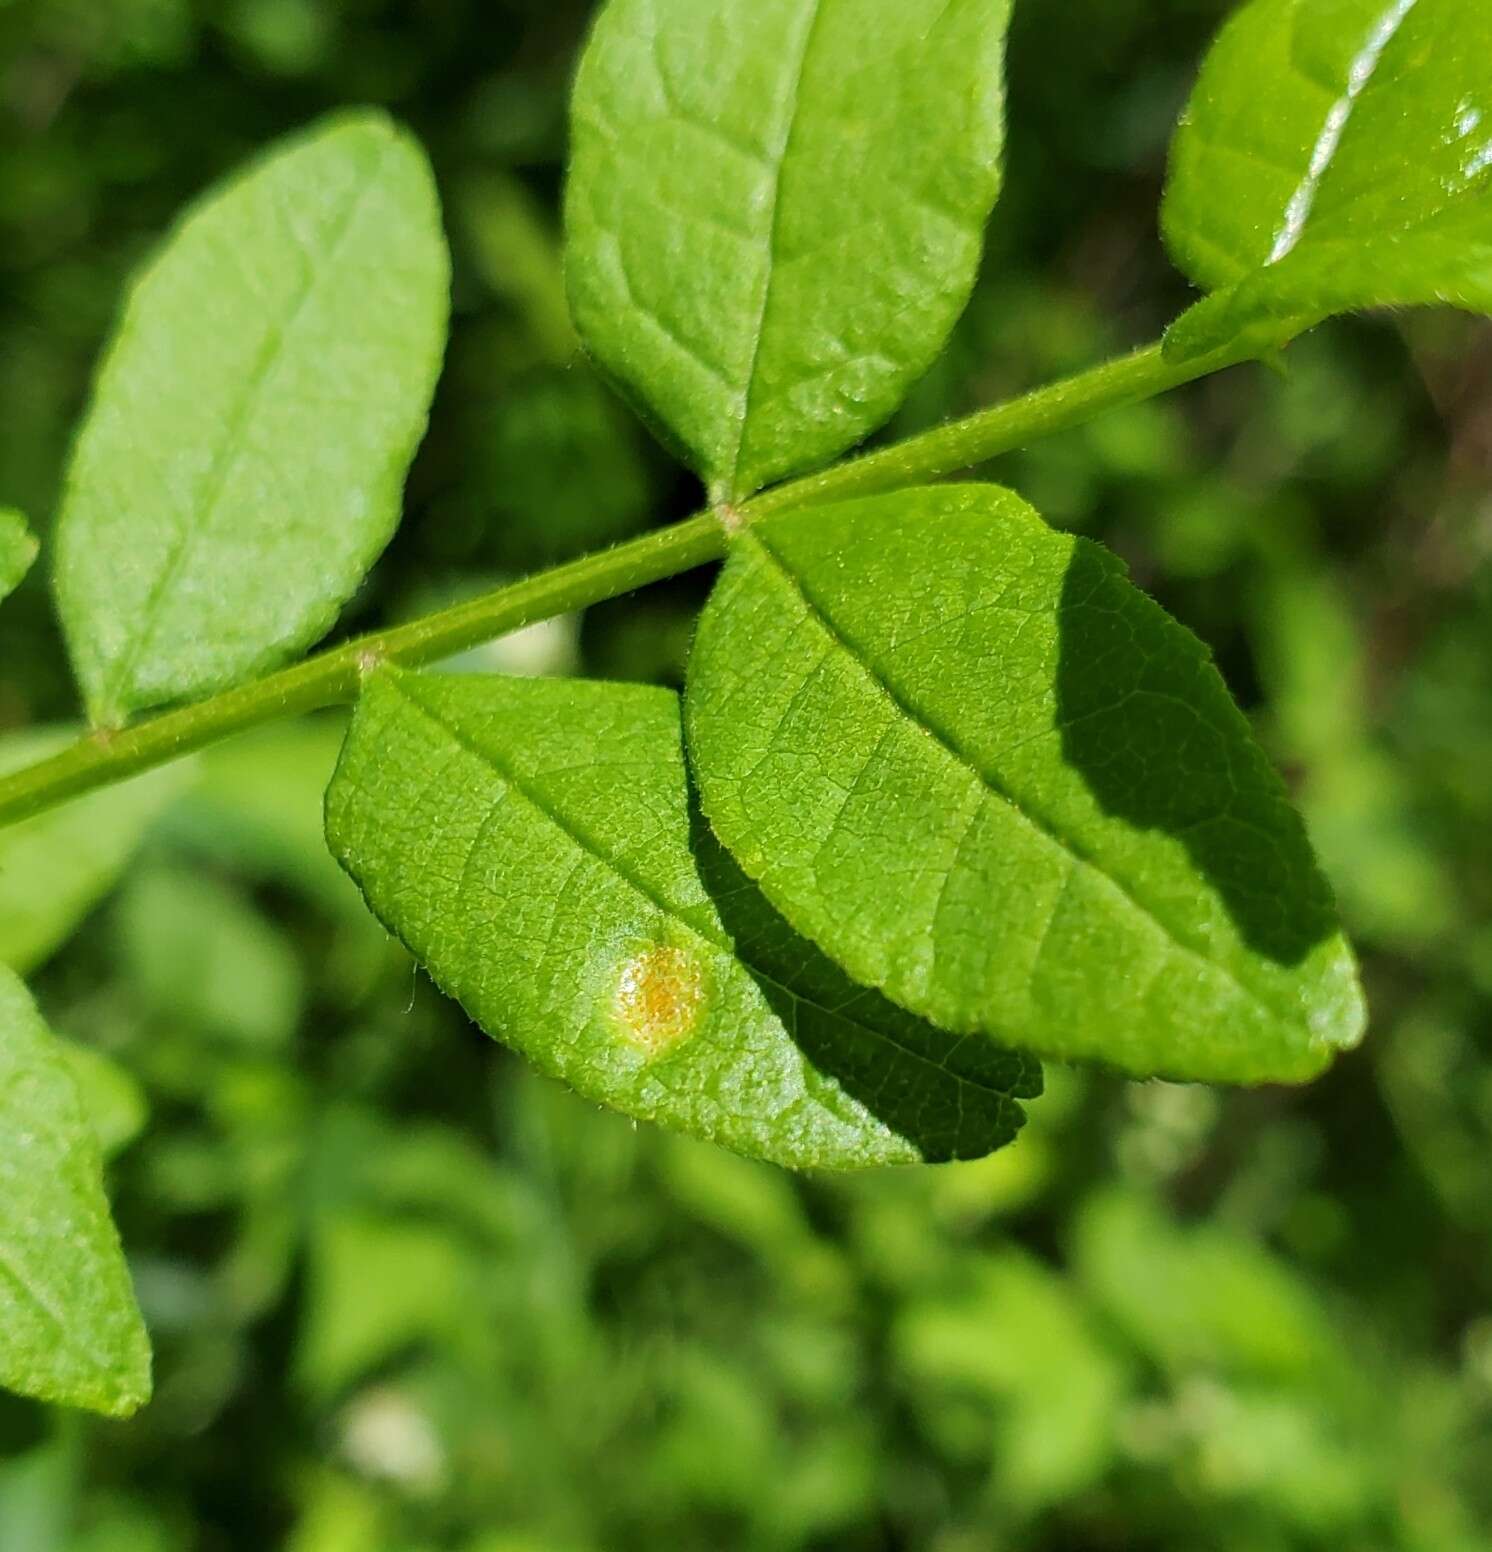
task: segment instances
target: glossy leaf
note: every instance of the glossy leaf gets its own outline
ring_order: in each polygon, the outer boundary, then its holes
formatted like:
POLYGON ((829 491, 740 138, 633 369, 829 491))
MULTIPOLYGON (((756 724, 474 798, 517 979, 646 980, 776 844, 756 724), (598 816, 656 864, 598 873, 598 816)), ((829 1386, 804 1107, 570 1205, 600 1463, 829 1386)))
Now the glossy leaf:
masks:
POLYGON ((567 201, 569 287, 577 326, 590 351, 697 465, 717 498, 741 497, 778 478, 823 464, 883 423, 938 353, 968 297, 1000 178, 1006 0, 613 0, 600 17, 580 70, 573 101, 573 158, 567 201))
POLYGON ((983 1042, 950 1039, 855 986, 788 930, 691 816, 676 696, 646 687, 383 672, 367 685, 327 802, 328 840, 375 910, 480 1025, 586 1096, 628 1113, 790 1166, 836 1168, 985 1154, 1012 1137, 1021 1121, 1014 1098, 1039 1089, 1039 1071, 1029 1059, 983 1042))
POLYGON ((102 1186, 98 1140, 80 1102, 67 1054, 44 1025, 22 983, 0 967, 0 1385, 29 1396, 121 1416, 134 1412, 150 1394, 150 1351, 102 1186))
POLYGON ((1252 0, 1226 26, 1209 56, 1176 138, 1162 223, 1177 263, 1200 285, 1216 292, 1173 327, 1167 349, 1184 355, 1209 351, 1241 337, 1261 349, 1276 346, 1333 313, 1373 306, 1445 303, 1492 313, 1492 12, 1482 0, 1252 0))
MULTIPOLYGON (((183 762, 144 774, 0 830, 0 964, 25 975, 51 955, 115 885, 151 823, 192 778, 192 763, 183 762)), ((0 737, 0 775, 29 766, 67 746, 77 734, 71 729, 28 729, 0 737)))
POLYGON ((445 337, 449 270, 431 174, 416 144, 378 113, 333 118, 290 140, 196 205, 135 284, 98 381, 71 465, 58 533, 58 596, 75 664, 95 720, 111 725, 141 707, 211 693, 267 670, 324 634, 397 525, 405 474, 423 430, 445 337))
POLYGON ((1051 1057, 1096 1059, 1139 1074, 1247 1081, 1307 1078, 1360 1036, 1362 1012, 1352 961, 1297 816, 1200 643, 1130 584, 1108 551, 1049 529, 1017 496, 990 486, 949 486, 833 506, 758 522, 742 535, 701 622, 690 669, 686 723, 704 808, 716 831, 777 908, 861 982, 955 1032, 984 1031, 1051 1057))
POLYGON ((34 561, 37 553, 37 544, 20 513, 8 508, 0 508, 0 600, 4 599, 20 582, 34 561))

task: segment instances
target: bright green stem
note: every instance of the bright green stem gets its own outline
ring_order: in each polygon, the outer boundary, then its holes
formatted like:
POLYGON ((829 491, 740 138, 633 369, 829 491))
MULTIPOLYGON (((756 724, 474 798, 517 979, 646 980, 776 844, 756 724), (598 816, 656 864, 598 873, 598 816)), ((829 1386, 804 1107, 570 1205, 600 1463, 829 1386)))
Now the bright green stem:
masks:
POLYGON ((748 504, 752 515, 877 494, 948 476, 1088 421, 1107 410, 1140 402, 1249 358, 1245 354, 1217 353, 1200 362, 1168 360, 1158 343, 1043 388, 768 491, 748 504))
MULTIPOLYGON (((363 674, 378 662, 424 665, 544 619, 592 605, 723 557, 728 541, 727 525, 708 512, 387 631, 357 638, 286 669, 192 706, 166 713, 121 731, 97 731, 46 761, 0 780, 0 826, 197 750, 255 724, 354 700, 363 674)), ((731 525, 773 512, 897 489, 953 473, 1090 419, 1101 411, 1144 400, 1235 362, 1234 357, 1168 362, 1156 345, 958 421, 773 489, 753 499, 730 518, 731 525)))

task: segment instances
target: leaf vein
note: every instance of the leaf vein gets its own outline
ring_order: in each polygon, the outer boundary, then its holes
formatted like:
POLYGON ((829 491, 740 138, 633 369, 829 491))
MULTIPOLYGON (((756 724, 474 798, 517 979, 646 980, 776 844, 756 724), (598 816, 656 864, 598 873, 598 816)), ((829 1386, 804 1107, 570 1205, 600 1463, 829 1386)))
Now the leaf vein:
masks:
POLYGON ((1272 1017, 1300 1022, 1298 1010, 1272 1007, 1258 992, 1244 984, 1230 968, 1187 942, 1126 885, 1019 802, 994 774, 983 769, 960 748, 954 736, 908 702, 899 691, 872 667, 867 656, 808 591, 801 580, 761 536, 760 530, 748 530, 743 538, 766 559, 773 573, 812 619, 859 668, 868 684, 904 718, 923 729, 950 757, 1038 836, 1088 871, 1104 885, 1117 893, 1178 952, 1222 978, 1246 1001, 1272 1017))
MULTIPOLYGON (((955 1083, 969 1085, 1008 1100, 1010 1091, 951 1070, 945 1063, 912 1048, 891 1033, 819 1004, 747 959, 723 930, 717 935, 704 932, 647 883, 548 801, 521 775, 398 685, 394 682, 405 702, 453 740, 459 748, 494 772, 580 848, 609 869, 663 915, 694 938, 730 955, 756 980, 767 983, 791 999, 795 1005, 817 1008, 824 1016, 838 1019, 900 1052, 905 1057, 946 1073, 955 1083)), ((806 1053, 802 1053, 804 1061, 813 1066, 806 1053)))
POLYGON ((793 73, 792 96, 785 136, 771 176, 771 214, 760 302, 756 315, 752 350, 736 426, 735 446, 730 474, 731 496, 738 496, 741 465, 754 394, 761 360, 762 347, 775 279, 777 250, 781 234, 782 190, 783 172, 792 151, 794 135, 798 126, 802 81, 817 29, 824 12, 825 0, 812 0, 812 6, 793 73))

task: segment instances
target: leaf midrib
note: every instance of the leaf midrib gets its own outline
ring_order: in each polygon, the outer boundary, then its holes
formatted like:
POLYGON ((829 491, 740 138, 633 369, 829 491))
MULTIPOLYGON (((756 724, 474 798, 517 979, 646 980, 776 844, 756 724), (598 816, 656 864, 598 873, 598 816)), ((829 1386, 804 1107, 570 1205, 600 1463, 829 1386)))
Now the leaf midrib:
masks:
POLYGON ((1311 148, 1307 170, 1290 197, 1265 262, 1266 269, 1288 257, 1305 237, 1321 190, 1346 139, 1359 98, 1369 89, 1383 57, 1419 0, 1389 0, 1348 63, 1346 84, 1329 108, 1311 148))
POLYGON ((735 447, 731 462, 729 496, 737 500, 744 494, 740 488, 741 467, 776 274, 776 257, 781 224, 783 174, 792 152, 800 116, 803 79, 818 27, 828 0, 811 0, 811 11, 804 29, 803 42, 792 74, 792 98, 780 152, 772 169, 771 216, 768 231, 765 272, 755 321, 751 354, 736 427, 735 447))
POLYGON ((206 478, 204 491, 173 536, 167 557, 136 619, 134 632, 101 687, 101 712, 107 720, 119 714, 118 699, 134 673, 156 627, 169 590, 184 571, 204 534, 209 530, 231 474, 242 451, 242 439, 264 389, 270 383, 284 355, 287 344, 327 274, 333 269, 369 194, 383 171, 391 147, 381 144, 378 155, 354 189, 316 264, 311 263, 285 316, 269 329, 233 412, 225 436, 206 478))
MULTIPOLYGON (((892 1034, 863 1023, 840 1009, 831 1009, 791 987, 747 959, 723 927, 718 938, 704 932, 593 837, 535 790, 530 782, 410 692, 398 678, 389 682, 404 701, 448 736, 463 751, 495 773, 579 848, 593 857, 683 931, 718 952, 726 953, 755 979, 767 983, 803 1007, 812 1008, 886 1044, 906 1058, 931 1068, 960 1085, 1016 1103, 1013 1092, 972 1078, 904 1044, 892 1034)), ((812 1065, 811 1059, 799 1047, 801 1056, 812 1065)))
POLYGON ((1021 821, 1066 857, 1074 867, 1081 868, 1116 892, 1178 951, 1222 978, 1246 1001, 1271 1019, 1281 1020, 1310 1032, 1308 1023, 1284 1009, 1274 1007, 1254 989, 1246 985, 1231 968, 1184 940, 1122 881, 1105 870, 1097 860, 1085 854, 1039 815, 1029 810, 990 773, 986 771, 961 749, 955 737, 915 707, 880 671, 872 667, 870 657, 843 629, 757 529, 746 529, 736 542, 755 549, 807 614, 860 670, 869 684, 887 701, 898 715, 925 731, 950 758, 1021 821))

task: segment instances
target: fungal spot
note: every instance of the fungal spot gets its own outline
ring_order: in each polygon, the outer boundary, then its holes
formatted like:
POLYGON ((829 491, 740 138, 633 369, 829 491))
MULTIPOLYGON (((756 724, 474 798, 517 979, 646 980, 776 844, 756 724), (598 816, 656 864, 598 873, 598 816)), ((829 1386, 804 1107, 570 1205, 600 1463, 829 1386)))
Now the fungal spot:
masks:
POLYGON ((729 502, 720 502, 716 508, 716 516, 727 535, 732 537, 741 532, 745 525, 745 520, 741 511, 729 502))
POLYGON ((622 1037, 650 1061, 670 1052, 694 1034, 706 999, 703 967, 694 955, 670 945, 655 945, 626 961, 619 974, 614 999, 615 1022, 622 1037))

